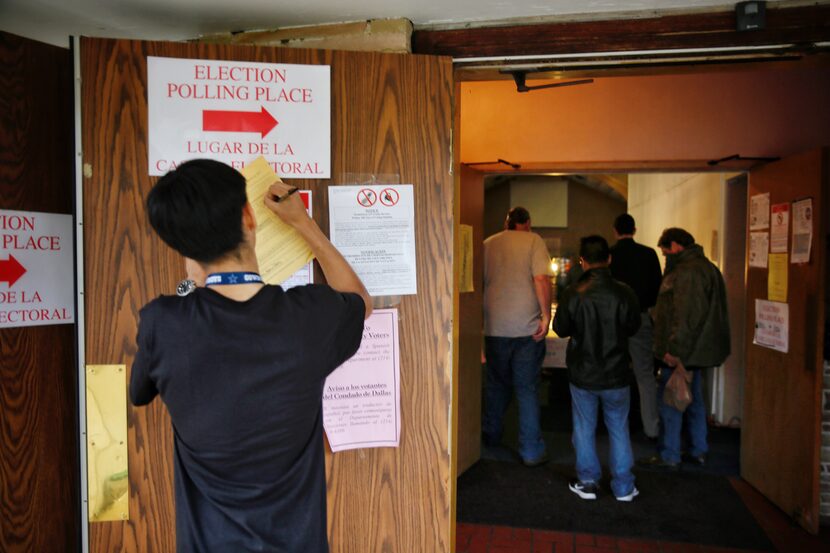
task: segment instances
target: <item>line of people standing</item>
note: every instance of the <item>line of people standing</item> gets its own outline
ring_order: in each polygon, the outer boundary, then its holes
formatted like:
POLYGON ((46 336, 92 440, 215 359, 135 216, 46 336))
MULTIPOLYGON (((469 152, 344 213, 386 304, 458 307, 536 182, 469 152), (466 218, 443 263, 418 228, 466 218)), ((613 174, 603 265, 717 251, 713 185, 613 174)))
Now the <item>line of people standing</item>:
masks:
MULTIPOLYGON (((677 228, 666 229, 657 243, 666 258, 666 272, 662 275, 655 250, 634 241, 635 221, 629 214, 622 214, 614 223, 617 242, 612 249, 601 235, 581 238, 579 259, 583 274, 560 295, 553 327, 560 337, 570 337, 566 355, 574 425, 572 439, 576 454, 576 477, 568 488, 582 499, 596 499, 600 491, 601 465, 596 452, 595 437, 600 405, 610 440, 611 491, 618 501, 632 501, 638 494, 632 470, 634 463, 628 425, 632 371, 639 389, 644 433, 657 443, 657 455, 639 461, 642 465, 672 470, 683 460, 704 464, 708 450, 701 372, 705 368, 720 365, 729 354, 729 332, 725 288, 721 273, 687 231, 677 228), (692 444, 684 458, 681 454, 681 432, 684 414, 661 401, 666 382, 677 367, 684 367, 692 376, 693 403, 686 411, 692 444)), ((537 392, 551 300, 540 292, 540 282, 549 283, 549 263, 542 239, 530 231, 530 215, 525 208, 513 208, 508 214, 504 230, 484 242, 485 349, 487 361, 483 431, 485 445, 500 442, 503 416, 514 388, 519 406, 519 453, 525 465, 538 466, 549 459, 540 431, 537 392)))

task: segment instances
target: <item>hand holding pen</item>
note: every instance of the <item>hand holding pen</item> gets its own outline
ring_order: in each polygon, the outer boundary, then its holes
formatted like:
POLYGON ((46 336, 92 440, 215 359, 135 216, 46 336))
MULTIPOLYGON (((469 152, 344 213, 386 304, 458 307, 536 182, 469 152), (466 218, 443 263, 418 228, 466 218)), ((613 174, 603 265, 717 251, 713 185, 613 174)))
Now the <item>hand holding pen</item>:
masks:
POLYGON ((285 222, 291 226, 295 226, 304 220, 309 219, 306 209, 300 197, 296 194, 298 188, 286 184, 280 180, 273 183, 270 187, 264 198, 265 205, 285 222))

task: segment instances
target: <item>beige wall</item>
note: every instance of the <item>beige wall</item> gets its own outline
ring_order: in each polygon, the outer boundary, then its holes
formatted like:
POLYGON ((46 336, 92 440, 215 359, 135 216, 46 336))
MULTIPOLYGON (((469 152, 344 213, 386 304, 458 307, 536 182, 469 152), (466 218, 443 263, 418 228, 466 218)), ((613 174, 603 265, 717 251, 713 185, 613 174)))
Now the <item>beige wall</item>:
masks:
MULTIPOLYGON (((629 196, 628 211, 635 219, 637 226, 637 241, 655 248, 663 229, 670 227, 682 227, 693 235, 696 242, 703 246, 707 257, 715 263, 720 264, 723 195, 726 179, 723 174, 633 174, 629 176, 629 196)), ((664 265, 664 258, 660 254, 661 265, 664 265)))

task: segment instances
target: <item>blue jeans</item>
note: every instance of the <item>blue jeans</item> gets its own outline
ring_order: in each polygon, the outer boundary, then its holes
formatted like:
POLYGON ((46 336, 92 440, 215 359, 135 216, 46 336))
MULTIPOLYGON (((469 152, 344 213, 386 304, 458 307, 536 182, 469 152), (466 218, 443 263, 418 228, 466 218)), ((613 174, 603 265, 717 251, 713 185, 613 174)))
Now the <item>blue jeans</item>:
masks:
POLYGON ((683 413, 663 402, 663 394, 667 383, 673 371, 671 367, 664 366, 661 370, 657 396, 662 424, 658 441, 658 451, 663 460, 672 463, 677 463, 681 462, 682 430, 684 415, 687 422, 691 445, 688 453, 695 457, 708 453, 707 435, 707 420, 705 406, 703 399, 702 369, 691 370, 693 377, 691 385, 692 402, 683 413))
POLYGON ((570 384, 572 402, 573 424, 572 442, 576 453, 576 468, 577 478, 582 482, 591 482, 598 483, 601 477, 601 467, 596 450, 595 436, 598 418, 598 407, 602 405, 603 417, 609 436, 610 447, 609 456, 609 466, 611 474, 611 489, 616 497, 628 495, 633 491, 635 479, 631 471, 634 462, 629 433, 628 420, 630 405, 630 387, 602 390, 586 390, 570 384))
POLYGON ((546 447, 541 435, 540 414, 537 391, 540 378, 541 366, 545 353, 545 341, 536 342, 530 336, 513 338, 485 336, 485 349, 487 364, 487 372, 485 390, 485 410, 482 424, 485 443, 496 444, 500 442, 503 430, 503 418, 515 389, 518 406, 519 436, 519 454, 525 462, 539 460, 546 452, 546 447))

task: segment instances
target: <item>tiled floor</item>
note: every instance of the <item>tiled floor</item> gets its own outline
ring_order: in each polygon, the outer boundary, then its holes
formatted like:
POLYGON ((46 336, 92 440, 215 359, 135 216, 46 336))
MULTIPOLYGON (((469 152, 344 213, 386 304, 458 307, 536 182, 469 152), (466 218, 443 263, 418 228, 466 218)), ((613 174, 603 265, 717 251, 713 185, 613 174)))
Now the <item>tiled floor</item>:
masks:
MULTIPOLYGON (((458 523, 456 530, 456 553, 758 553, 750 550, 716 547, 694 544, 653 541, 576 533, 458 523)), ((778 553, 830 553, 830 529, 823 528, 819 536, 813 536, 792 524, 788 518, 756 491, 740 479, 731 479, 733 486, 774 545, 778 553)))

